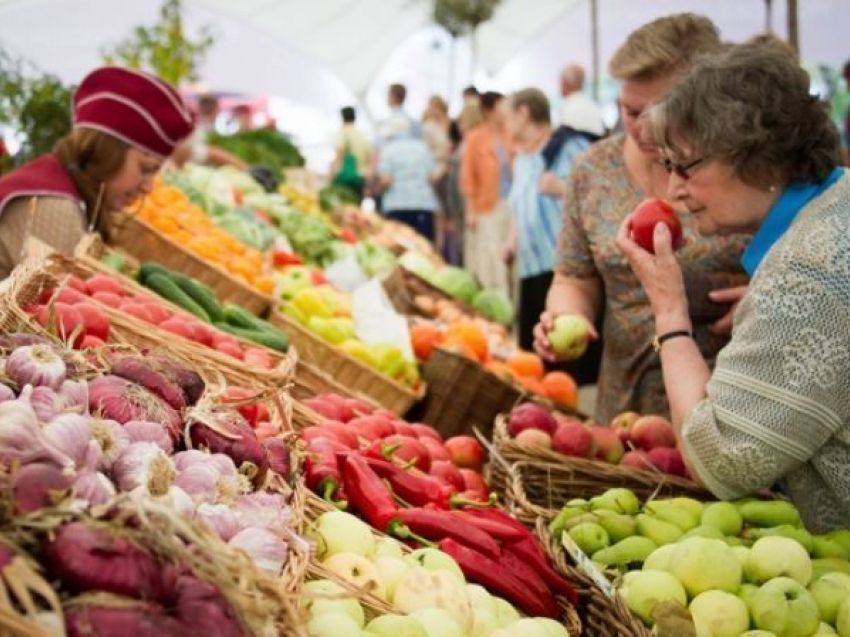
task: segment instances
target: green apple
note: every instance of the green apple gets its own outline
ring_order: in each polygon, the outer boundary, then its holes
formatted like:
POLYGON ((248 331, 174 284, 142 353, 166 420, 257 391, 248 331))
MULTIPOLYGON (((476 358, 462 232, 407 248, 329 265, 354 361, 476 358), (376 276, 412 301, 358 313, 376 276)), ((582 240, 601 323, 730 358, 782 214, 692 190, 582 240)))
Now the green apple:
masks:
POLYGON ((726 592, 715 590, 709 590, 701 593, 694 598, 689 606, 689 610, 693 618, 697 633, 701 637, 736 637, 749 629, 750 623, 749 613, 746 605, 741 599, 734 595, 726 592))
POLYGON ((379 573, 376 566, 366 558, 358 554, 352 553, 337 553, 326 559, 322 564, 326 568, 357 587, 369 592, 382 599, 386 599, 386 593, 379 573))
POLYGON ((398 541, 390 537, 383 536, 378 538, 375 542, 375 546, 373 556, 376 557, 386 556, 391 557, 403 558, 405 554, 403 549, 403 545, 398 541))
POLYGON ((316 522, 316 533, 320 536, 319 549, 316 556, 321 560, 341 552, 354 553, 366 557, 371 556, 374 550, 375 544, 374 536, 370 527, 365 523, 353 515, 339 511, 333 511, 322 514, 316 522))
POLYGON ((444 609, 440 608, 424 608, 410 613, 410 617, 416 620, 424 629, 427 637, 466 637, 466 632, 458 622, 456 618, 444 609))
POLYGON ((761 630, 755 629, 757 630, 749 630, 746 632, 741 634, 740 637, 777 637, 775 633, 768 631, 761 630))
POLYGON ((348 615, 344 613, 328 613, 316 616, 310 619, 307 625, 307 631, 310 637, 362 637, 362 633, 361 629, 353 619, 348 615))
POLYGON ((752 602, 756 593, 759 591, 759 587, 753 584, 745 583, 740 588, 737 593, 737 596, 745 603, 751 614, 752 614, 752 602))
POLYGON ((447 571, 457 576, 461 581, 466 582, 462 571, 457 563, 452 557, 438 549, 430 548, 424 548, 418 549, 407 555, 403 558, 412 566, 417 567, 421 567, 427 570, 438 571, 447 571))
POLYGON ((715 589, 732 593, 736 592, 741 585, 742 567, 732 549, 721 540, 697 537, 693 537, 679 542, 670 560, 669 571, 679 579, 691 598, 707 590, 715 589))
POLYGON ((843 529, 839 530, 833 531, 827 534, 827 537, 837 542, 844 547, 845 551, 850 555, 850 530, 843 529))
POLYGON ((414 567, 403 576, 396 587, 393 606, 400 612, 408 614, 422 609, 442 609, 454 618, 464 633, 472 628, 472 610, 464 584, 452 572, 445 570, 434 571, 419 567, 414 567))
POLYGON ((816 632, 812 637, 823 637, 831 635, 836 635, 837 633, 835 629, 831 625, 821 622, 816 632))
POLYGON ((817 630, 819 623, 818 607, 812 595, 797 581, 788 577, 777 577, 762 585, 752 600, 752 610, 753 622, 757 628, 774 632, 779 637, 809 637, 817 630))
POLYGON ((495 596, 496 612, 496 618, 500 627, 506 627, 520 618, 519 612, 515 609, 513 605, 501 598, 495 596))
POLYGON ((850 637, 850 598, 846 598, 839 606, 835 624, 836 631, 840 637, 850 637))
POLYGON ((552 329, 548 333, 548 337, 553 350, 558 355, 567 360, 574 360, 582 356, 586 350, 589 339, 589 326, 587 320, 579 315, 564 314, 555 318, 552 329))
POLYGON ((399 582, 403 577, 411 568, 410 564, 401 558, 386 556, 381 556, 373 559, 373 562, 378 572, 384 591, 384 599, 392 605, 396 588, 399 582))
POLYGON ((428 637, 426 631, 414 617, 390 614, 377 617, 370 622, 363 633, 364 637, 428 637))
POLYGON ((676 547, 676 544, 669 544, 658 548, 649 555, 643 565, 643 570, 658 570, 665 571, 669 569, 669 564, 676 547))
POLYGON ((473 613, 473 617, 472 628, 468 637, 489 637, 490 634, 499 628, 499 624, 495 614, 487 610, 480 608, 474 608, 473 613))
POLYGON ((659 570, 642 570, 625 573, 619 592, 629 608, 649 626, 653 623, 652 611, 658 603, 669 600, 677 602, 683 606, 687 605, 687 595, 680 581, 668 572, 659 570))
POLYGON ((741 564, 742 568, 744 567, 746 563, 750 553, 750 548, 742 545, 740 546, 731 546, 732 550, 735 554, 741 564))
POLYGON ((779 536, 772 536, 759 539, 752 545, 744 570, 745 576, 750 583, 761 584, 776 577, 789 577, 795 580, 803 586, 809 585, 812 575, 812 562, 806 550, 795 540, 779 536))
POLYGON ((569 536, 581 549, 585 554, 590 555, 609 546, 610 544, 610 537, 603 527, 595 523, 583 523, 571 528, 568 532, 569 536))
POLYGON ((743 524, 743 518, 740 512, 736 506, 728 502, 715 502, 705 506, 701 516, 701 525, 713 527, 721 531, 724 535, 731 536, 736 536, 741 532, 743 524))
POLYGON ((348 615, 362 628, 365 620, 363 610, 359 602, 351 597, 345 596, 351 594, 337 583, 326 579, 309 581, 303 585, 301 595, 301 607, 312 616, 334 613, 343 613, 348 615))
POLYGON ((467 584, 466 587, 467 596, 473 609, 480 609, 488 612, 495 616, 497 615, 497 610, 496 599, 482 586, 475 584, 467 584))
POLYGON ((564 625, 557 621, 547 618, 539 618, 539 617, 534 620, 543 627, 546 633, 547 637, 570 637, 570 633, 564 625))
POLYGON ((623 514, 633 515, 637 514, 640 508, 640 502, 631 490, 624 488, 614 488, 606 490, 602 495, 592 498, 590 502, 592 512, 599 509, 612 511, 616 513, 623 514))
POLYGON ((507 626, 507 631, 516 637, 548 637, 546 628, 539 624, 535 618, 522 618, 507 626))
POLYGON ((831 624, 835 623, 839 605, 846 597, 850 596, 850 575, 835 572, 826 574, 809 585, 809 589, 818 607, 821 621, 831 624))
POLYGON ((816 559, 812 560, 813 571, 812 576, 812 581, 815 581, 828 572, 840 572, 850 574, 850 561, 835 558, 825 558, 821 559, 816 559))

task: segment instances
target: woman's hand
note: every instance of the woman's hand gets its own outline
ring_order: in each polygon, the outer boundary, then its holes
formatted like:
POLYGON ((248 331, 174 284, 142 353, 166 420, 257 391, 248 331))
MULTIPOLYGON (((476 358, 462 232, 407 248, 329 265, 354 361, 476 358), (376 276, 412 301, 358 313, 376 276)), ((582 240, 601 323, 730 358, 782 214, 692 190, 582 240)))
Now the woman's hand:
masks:
POLYGON ((656 322, 657 333, 680 329, 690 329, 690 321, 682 271, 673 252, 671 234, 665 223, 659 223, 655 226, 653 235, 654 255, 641 248, 631 237, 631 214, 624 221, 618 232, 616 243, 628 260, 634 272, 647 293, 656 322))
POLYGON ((709 327, 709 331, 716 335, 727 336, 731 334, 733 326, 733 317, 739 303, 746 294, 748 289, 748 285, 734 287, 715 290, 709 292, 709 298, 716 303, 729 303, 731 306, 727 314, 720 318, 709 327))
MULTIPOLYGON (((553 349, 548 335, 553 328, 555 319, 557 315, 549 311, 545 311, 540 315, 540 320, 533 330, 534 342, 534 350, 545 362, 554 363, 567 359, 556 354, 553 349)), ((585 321, 590 341, 598 340, 598 335, 593 324, 584 317, 582 317, 585 321)))
POLYGON ((566 193, 567 188, 563 180, 554 173, 546 171, 542 174, 539 180, 538 187, 541 194, 556 197, 563 197, 566 193))

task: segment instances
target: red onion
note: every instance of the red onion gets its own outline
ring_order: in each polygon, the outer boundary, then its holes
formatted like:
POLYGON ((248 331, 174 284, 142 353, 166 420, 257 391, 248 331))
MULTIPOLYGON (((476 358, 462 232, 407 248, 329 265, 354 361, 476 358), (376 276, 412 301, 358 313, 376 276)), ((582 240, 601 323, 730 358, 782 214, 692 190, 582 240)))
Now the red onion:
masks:
POLYGON ((89 406, 92 413, 103 415, 122 424, 134 420, 142 420, 163 423, 174 442, 178 439, 183 427, 182 419, 177 411, 156 395, 141 386, 114 375, 106 375, 93 380, 89 385, 89 406))
POLYGON ((13 488, 15 508, 19 513, 26 514, 56 504, 65 497, 71 485, 70 478, 64 474, 62 470, 54 465, 42 463, 32 463, 24 466, 14 475, 14 484, 13 488))
POLYGON ((28 384, 35 386, 47 386, 54 390, 58 390, 66 378, 67 368, 63 360, 49 345, 30 345, 16 348, 6 360, 5 371, 7 375, 19 388, 28 384))
POLYGON ((169 604, 175 600, 177 572, 172 565, 158 561, 155 557, 124 538, 117 537, 105 530, 88 526, 80 522, 71 522, 61 527, 57 532, 54 540, 48 543, 45 549, 45 556, 52 571, 72 592, 104 591, 137 599, 169 604))
POLYGON ((8 547, 0 543, 0 571, 12 562, 17 555, 8 547))
POLYGON ((137 356, 123 356, 113 361, 111 373, 144 387, 163 400, 175 410, 180 411, 186 408, 186 400, 182 389, 163 374, 156 367, 155 360, 137 356))
POLYGON ((213 586, 194 577, 187 575, 181 575, 178 581, 177 615, 180 620, 191 627, 194 633, 199 636, 232 637, 242 637, 244 633, 227 602, 218 590, 213 586))
POLYGON ((128 434, 130 442, 151 442, 156 444, 165 451, 169 456, 173 451, 173 444, 171 439, 163 426, 157 423, 146 421, 129 421, 123 425, 124 431, 128 434))
POLYGON ((191 442, 194 447, 205 448, 214 453, 221 453, 227 455, 241 471, 245 471, 249 478, 257 485, 262 484, 268 467, 268 459, 264 449, 251 428, 236 411, 228 412, 212 412, 205 421, 197 420, 189 425, 191 442))
POLYGON ((162 606, 140 603, 132 606, 101 606, 93 604, 76 604, 65 607, 65 624, 68 637, 126 637, 131 635, 135 637, 186 637, 195 633, 178 620, 166 615, 162 606))
POLYGON ((270 469, 282 477, 287 481, 291 479, 291 472, 292 468, 291 461, 290 448, 284 441, 279 438, 271 438, 262 443, 268 455, 270 469))

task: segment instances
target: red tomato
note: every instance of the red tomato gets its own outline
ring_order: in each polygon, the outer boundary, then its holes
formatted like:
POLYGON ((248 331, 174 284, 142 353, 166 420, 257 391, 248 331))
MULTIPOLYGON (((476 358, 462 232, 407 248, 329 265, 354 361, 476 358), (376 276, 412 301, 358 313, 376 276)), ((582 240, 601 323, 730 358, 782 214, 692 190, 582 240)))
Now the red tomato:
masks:
POLYGON ((109 318, 103 311, 90 302, 76 304, 75 307, 81 316, 85 325, 87 335, 96 337, 105 343, 108 339, 110 328, 109 318))
POLYGON ((145 306, 130 300, 125 300, 120 306, 120 311, 128 315, 149 323, 153 323, 152 316, 145 306))
POLYGON ((137 304, 143 306, 151 316, 151 319, 154 324, 158 325, 172 316, 172 312, 165 307, 160 303, 154 300, 146 300, 137 298, 137 304))
POLYGON ((89 278, 85 283, 86 291, 91 295, 100 292, 110 292, 122 296, 126 296, 126 292, 120 282, 110 276, 103 274, 96 274, 89 278))
POLYGON ((123 302, 123 298, 120 296, 111 292, 97 292, 90 297, 101 303, 115 309, 119 309, 123 302))
POLYGON ((208 347, 212 347, 214 336, 216 330, 209 325, 199 320, 192 321, 188 321, 195 329, 196 339, 198 342, 208 347))
POLYGON ((218 351, 228 355, 239 360, 244 360, 244 353, 241 347, 238 343, 233 343, 229 341, 220 341, 213 346, 218 351))
POLYGON ((271 369, 273 364, 272 362, 271 355, 264 349, 252 347, 247 347, 244 351, 244 360, 247 364, 264 369, 271 369))
POLYGON ((159 324, 159 328, 170 333, 178 335, 188 340, 192 340, 194 332, 191 326, 187 325, 185 321, 176 317, 172 317, 159 324))
POLYGON ((88 294, 85 283, 82 279, 74 275, 69 275, 66 280, 67 282, 67 286, 83 294, 88 294))
POLYGON ((218 330, 214 330, 212 341, 212 346, 217 348, 220 343, 225 342, 229 343, 236 347, 241 347, 238 339, 234 336, 228 333, 218 330))
MULTIPOLYGON (((258 426, 260 422, 267 421, 271 418, 267 406, 261 402, 253 402, 237 406, 236 408, 246 421, 254 428, 258 426)), ((224 404, 255 398, 258 395, 254 391, 244 388, 236 386, 229 386, 224 393, 224 404)))
POLYGON ((70 305, 74 305, 89 300, 89 296, 72 287, 68 286, 60 290, 56 296, 56 300, 66 303, 70 305))
POLYGON ((41 306, 38 311, 37 320, 39 324, 57 335, 60 339, 71 343, 72 347, 78 348, 85 335, 85 324, 82 317, 75 307, 62 302, 53 303, 52 315, 48 306, 41 306))
POLYGON ((682 246, 682 229, 680 221, 672 207, 663 200, 655 198, 651 198, 642 202, 634 211, 631 218, 631 231, 634 241, 645 250, 654 254, 653 236, 655 227, 659 223, 665 223, 670 231, 672 238, 672 244, 674 251, 682 246))
POLYGON ((101 347, 105 345, 105 342, 99 338, 93 335, 87 334, 81 341, 78 349, 93 349, 101 347))

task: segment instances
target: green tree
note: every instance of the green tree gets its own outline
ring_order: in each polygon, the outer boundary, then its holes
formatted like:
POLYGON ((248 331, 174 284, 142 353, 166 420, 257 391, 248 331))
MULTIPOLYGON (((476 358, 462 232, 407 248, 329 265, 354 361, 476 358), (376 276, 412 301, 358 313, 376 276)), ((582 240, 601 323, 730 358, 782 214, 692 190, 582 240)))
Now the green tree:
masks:
POLYGON ((151 26, 137 26, 130 35, 111 49, 107 48, 101 50, 103 58, 107 64, 119 64, 132 68, 148 71, 176 86, 183 80, 198 81, 199 72, 208 51, 215 41, 209 28, 205 26, 200 29, 197 39, 190 39, 183 27, 181 0, 165 0, 160 9, 158 22, 151 26))
POLYGON ((22 143, 20 149, 13 159, 14 164, 19 165, 35 157, 50 151, 58 140, 71 130, 71 99, 74 87, 64 85, 56 76, 42 72, 29 62, 13 58, 0 48, 0 123, 15 133, 22 143))
POLYGON ((435 23, 446 29, 453 39, 466 35, 470 36, 473 58, 472 68, 474 73, 475 64, 477 57, 477 30, 479 26, 492 18, 501 0, 433 0, 433 6, 432 17, 435 23))

